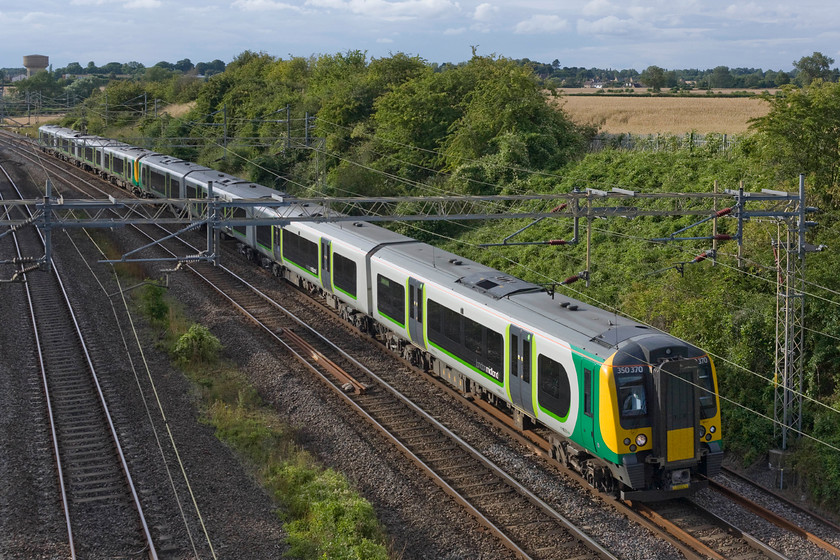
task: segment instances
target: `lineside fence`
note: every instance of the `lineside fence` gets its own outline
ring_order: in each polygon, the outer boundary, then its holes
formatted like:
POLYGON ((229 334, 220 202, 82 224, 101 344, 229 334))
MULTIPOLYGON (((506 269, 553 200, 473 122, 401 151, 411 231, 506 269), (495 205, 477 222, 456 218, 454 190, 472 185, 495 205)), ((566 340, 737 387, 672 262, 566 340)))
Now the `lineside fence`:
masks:
POLYGON ((672 135, 660 134, 640 135, 628 133, 611 134, 605 133, 599 133, 591 140, 589 150, 593 153, 602 151, 606 149, 614 149, 630 151, 650 151, 654 152, 702 149, 709 153, 727 153, 734 147, 738 140, 736 136, 724 134, 707 134, 689 133, 682 135, 672 135))

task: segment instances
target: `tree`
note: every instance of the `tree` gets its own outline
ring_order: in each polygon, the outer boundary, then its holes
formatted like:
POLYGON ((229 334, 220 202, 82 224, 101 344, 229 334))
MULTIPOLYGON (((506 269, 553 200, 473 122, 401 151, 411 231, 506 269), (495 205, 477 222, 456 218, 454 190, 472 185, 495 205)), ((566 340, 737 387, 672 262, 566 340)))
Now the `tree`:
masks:
POLYGON ((131 75, 137 75, 142 73, 145 71, 145 67, 142 63, 135 61, 131 61, 122 65, 121 73, 131 75))
POLYGON ((77 62, 70 62, 65 69, 65 73, 75 75, 83 74, 86 70, 77 62))
POLYGON ((826 56, 819 52, 815 52, 810 56, 802 57, 800 60, 793 63, 794 67, 797 71, 797 80, 802 86, 806 86, 816 79, 821 79, 825 81, 831 81, 833 77, 833 73, 830 69, 830 65, 834 63, 834 59, 826 56))
POLYGON ((187 73, 195 67, 188 57, 179 61, 174 64, 174 69, 178 70, 184 73, 187 73))
POLYGON ((728 88, 732 87, 735 80, 727 66, 719 66, 714 68, 710 76, 710 87, 717 88, 728 88))
POLYGON ((815 192, 821 196, 826 203, 840 203, 840 186, 837 181, 840 176, 840 143, 837 139, 837 132, 840 128, 840 84, 817 79, 808 86, 800 89, 788 84, 775 96, 765 95, 764 99, 770 103, 770 110, 767 115, 754 120, 752 127, 758 131, 759 156, 778 171, 780 178, 788 180, 800 173, 807 174, 815 192))
POLYGON ((109 62, 100 68, 102 74, 117 74, 121 72, 123 67, 122 63, 114 62, 109 62))
POLYGON ((650 66, 642 73, 641 77, 642 81, 650 87, 656 93, 660 92, 662 87, 666 84, 666 77, 664 69, 657 66, 650 66))
POLYGON ((166 61, 160 61, 153 66, 156 68, 161 68, 167 70, 174 70, 175 68, 174 64, 171 63, 166 61))

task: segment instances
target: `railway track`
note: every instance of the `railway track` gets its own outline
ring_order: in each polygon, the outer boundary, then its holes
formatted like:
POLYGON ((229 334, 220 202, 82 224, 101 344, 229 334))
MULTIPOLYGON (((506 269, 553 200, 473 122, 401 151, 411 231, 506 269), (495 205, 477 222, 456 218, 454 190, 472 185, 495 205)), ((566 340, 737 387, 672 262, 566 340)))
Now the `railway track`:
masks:
MULTIPOLYGON (((70 557, 101 557, 134 556, 143 551, 150 558, 157 558, 154 544, 112 419, 93 364, 59 271, 53 266, 49 272, 35 272, 31 266, 20 270, 20 279, 24 281, 47 409, 61 497, 67 532, 70 557)), ((43 255, 44 240, 32 229, 15 233, 18 259, 43 255)), ((0 167, 7 181, 6 196, 22 196, 9 175, 0 167)))

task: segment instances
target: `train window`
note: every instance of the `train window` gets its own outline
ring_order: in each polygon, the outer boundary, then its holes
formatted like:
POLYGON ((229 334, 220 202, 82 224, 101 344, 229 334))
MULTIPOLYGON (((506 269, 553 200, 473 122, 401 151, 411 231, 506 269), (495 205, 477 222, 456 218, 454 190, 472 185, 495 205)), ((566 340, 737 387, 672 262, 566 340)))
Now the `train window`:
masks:
POLYGON ((492 330, 484 328, 487 336, 486 347, 486 356, 487 360, 496 371, 501 371, 503 367, 502 365, 504 361, 504 339, 503 335, 492 330))
POLYGON ((84 151, 84 159, 87 161, 92 162, 93 160, 93 148, 88 146, 85 146, 84 151))
POLYGON ((271 226, 256 226, 256 237, 257 243, 266 249, 271 250, 271 244, 272 240, 271 235, 271 226))
POLYGON ((538 368, 538 401, 542 407, 561 419, 565 419, 569 412, 571 397, 570 383, 567 372, 562 364, 539 353, 537 362, 538 368))
POLYGON ((712 374, 711 366, 706 359, 706 364, 700 364, 699 369, 699 383, 701 388, 699 390, 699 396, 701 412, 701 418, 706 419, 714 417, 717 413, 717 406, 715 396, 715 392, 712 374))
POLYGON ((143 169, 149 174, 146 176, 149 182, 149 187, 157 193, 166 196, 166 176, 161 173, 147 167, 143 169))
POLYGON ((97 167, 101 167, 102 165, 102 153, 99 149, 95 153, 95 163, 97 167))
POLYGON ((459 313, 428 298, 426 322, 429 342, 441 349, 480 372, 489 376, 498 382, 502 381, 504 357, 504 339, 503 335, 459 313))
POLYGON ((282 239, 283 245, 282 251, 283 255, 283 259, 301 268, 314 275, 318 276, 318 265, 319 253, 318 244, 308 240, 286 229, 283 229, 282 239))
POLYGON ((112 161, 113 163, 113 172, 118 175, 122 176, 124 173, 124 160, 120 157, 114 156, 112 161))
POLYGON ((357 295, 356 262, 343 256, 337 252, 333 252, 333 281, 335 287, 355 299, 357 295))
POLYGON ((481 354, 484 345, 483 342, 483 325, 464 317, 464 342, 467 349, 477 354, 481 354))
POLYGON ((617 376, 618 392, 618 401, 620 409, 620 415, 623 417, 631 417, 644 416, 647 412, 644 379, 643 375, 617 376))
MULTIPOLYGON (((246 209, 243 207, 234 207, 232 214, 232 219, 246 219, 247 217, 246 209)), ((236 233, 244 237, 246 236, 246 230, 247 226, 243 225, 235 225, 231 227, 235 234, 236 233)), ((317 257, 317 249, 316 251, 316 259, 317 257)))
POLYGON ((405 323, 405 287, 399 283, 380 274, 377 277, 377 309, 383 316, 404 327, 405 323))

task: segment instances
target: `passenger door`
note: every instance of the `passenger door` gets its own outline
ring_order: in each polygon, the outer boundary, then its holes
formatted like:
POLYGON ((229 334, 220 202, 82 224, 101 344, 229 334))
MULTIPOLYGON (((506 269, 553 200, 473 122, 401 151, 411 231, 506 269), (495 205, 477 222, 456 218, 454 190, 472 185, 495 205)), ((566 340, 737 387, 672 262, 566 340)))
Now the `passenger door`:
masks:
POLYGON ((320 244, 321 243, 321 281, 324 289, 329 292, 333 291, 331 267, 331 240, 321 238, 320 244))
POLYGON ((509 386, 512 403, 530 415, 534 416, 532 389, 533 374, 532 369, 533 342, 534 338, 533 334, 511 324, 510 329, 509 352, 509 386))
POLYGON ((409 332, 412 341, 416 345, 422 348, 426 349, 423 329, 424 314, 423 303, 424 283, 409 276, 408 320, 409 332))

